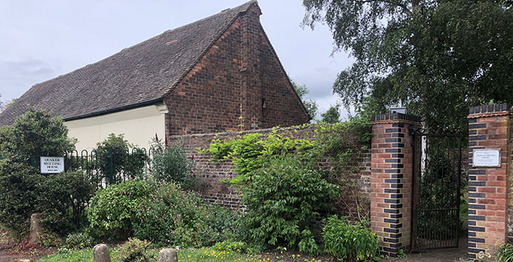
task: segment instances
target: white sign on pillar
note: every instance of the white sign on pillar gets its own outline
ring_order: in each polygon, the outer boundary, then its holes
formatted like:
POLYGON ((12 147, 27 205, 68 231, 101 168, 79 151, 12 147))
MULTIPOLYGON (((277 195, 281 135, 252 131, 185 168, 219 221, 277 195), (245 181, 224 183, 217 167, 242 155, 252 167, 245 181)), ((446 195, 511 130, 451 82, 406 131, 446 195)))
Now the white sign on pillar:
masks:
POLYGON ((500 151, 496 149, 486 149, 482 150, 474 150, 473 155, 473 167, 500 167, 501 165, 500 151))

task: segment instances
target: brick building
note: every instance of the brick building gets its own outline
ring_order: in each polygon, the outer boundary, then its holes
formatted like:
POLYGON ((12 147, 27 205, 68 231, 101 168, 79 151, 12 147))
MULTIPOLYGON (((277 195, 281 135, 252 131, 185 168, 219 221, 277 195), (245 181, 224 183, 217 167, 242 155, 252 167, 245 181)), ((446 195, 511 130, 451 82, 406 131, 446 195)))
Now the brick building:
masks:
POLYGON ((141 146, 146 146, 149 140, 157 134, 161 137, 175 135, 220 132, 232 130, 266 128, 277 126, 288 126, 307 123, 310 118, 290 82, 259 21, 261 11, 256 1, 251 1, 238 7, 226 10, 198 21, 169 31, 126 49, 107 58, 51 80, 35 85, 0 115, 0 125, 11 125, 17 116, 26 112, 29 106, 50 111, 52 115, 62 117, 70 130, 70 136, 78 138, 77 149, 94 147, 97 142, 103 140, 109 133, 124 134, 126 139, 141 146))

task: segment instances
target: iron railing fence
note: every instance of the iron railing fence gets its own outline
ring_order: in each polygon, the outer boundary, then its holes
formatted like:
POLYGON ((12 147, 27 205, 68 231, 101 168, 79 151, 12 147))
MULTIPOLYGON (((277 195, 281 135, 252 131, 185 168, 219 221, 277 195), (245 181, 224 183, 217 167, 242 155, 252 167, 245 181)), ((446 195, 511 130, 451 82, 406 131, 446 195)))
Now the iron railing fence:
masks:
POLYGON ((85 173, 97 189, 104 188, 108 185, 122 183, 134 179, 145 179, 151 171, 151 160, 157 151, 153 148, 148 149, 142 148, 134 148, 127 150, 120 150, 110 147, 104 150, 75 150, 68 153, 65 158, 65 172, 76 171, 81 171, 85 173))

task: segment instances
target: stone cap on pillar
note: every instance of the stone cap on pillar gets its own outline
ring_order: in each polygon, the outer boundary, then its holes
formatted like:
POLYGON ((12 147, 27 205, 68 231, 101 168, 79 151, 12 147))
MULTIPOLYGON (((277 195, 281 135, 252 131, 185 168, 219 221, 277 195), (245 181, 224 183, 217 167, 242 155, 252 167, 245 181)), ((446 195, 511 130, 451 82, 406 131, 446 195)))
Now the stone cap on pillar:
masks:
POLYGON ((402 120, 407 121, 420 123, 421 121, 420 117, 412 115, 407 114, 395 113, 388 113, 386 114, 378 114, 373 116, 372 119, 373 122, 389 121, 393 121, 402 120))
POLYGON ((510 109, 509 105, 505 103, 501 104, 494 104, 478 106, 474 107, 470 107, 469 112, 470 115, 475 114, 482 114, 493 113, 508 112, 510 109))

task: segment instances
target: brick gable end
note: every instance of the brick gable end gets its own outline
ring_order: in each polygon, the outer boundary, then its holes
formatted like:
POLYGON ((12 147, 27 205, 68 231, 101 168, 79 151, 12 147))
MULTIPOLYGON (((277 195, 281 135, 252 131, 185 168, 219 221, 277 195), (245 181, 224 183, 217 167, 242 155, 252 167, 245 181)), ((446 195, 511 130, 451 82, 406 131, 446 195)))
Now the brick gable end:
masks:
POLYGON ((238 16, 235 20, 213 44, 203 56, 164 99, 167 106, 170 110, 166 117, 166 135, 221 132, 239 129, 242 123, 245 130, 259 128, 267 128, 275 126, 286 126, 302 124, 308 122, 309 118, 301 102, 293 90, 287 77, 259 22, 260 10, 257 5, 253 5, 247 11, 238 16))

